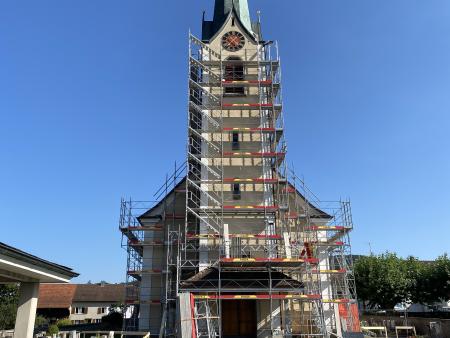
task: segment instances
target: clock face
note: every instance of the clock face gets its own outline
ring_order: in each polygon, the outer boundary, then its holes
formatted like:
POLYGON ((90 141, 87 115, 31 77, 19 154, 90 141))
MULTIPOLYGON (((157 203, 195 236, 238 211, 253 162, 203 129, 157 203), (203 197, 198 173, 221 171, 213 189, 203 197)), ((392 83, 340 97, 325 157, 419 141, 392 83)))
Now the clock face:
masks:
POLYGON ((241 33, 233 31, 232 31, 223 35, 222 40, 222 45, 227 51, 231 51, 232 52, 237 51, 243 48, 245 44, 245 38, 241 33))

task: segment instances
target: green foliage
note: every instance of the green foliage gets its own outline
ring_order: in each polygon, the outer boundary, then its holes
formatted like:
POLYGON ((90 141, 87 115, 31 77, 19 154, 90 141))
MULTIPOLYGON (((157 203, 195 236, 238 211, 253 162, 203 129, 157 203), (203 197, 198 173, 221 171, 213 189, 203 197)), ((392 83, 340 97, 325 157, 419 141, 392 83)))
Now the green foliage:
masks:
POLYGON ((55 324, 51 325, 50 325, 47 331, 47 334, 50 335, 57 334, 59 333, 59 329, 57 325, 55 324))
POLYGON ((56 326, 57 324, 58 328, 61 328, 65 326, 69 326, 72 325, 72 321, 70 319, 66 318, 62 319, 61 319, 56 322, 56 326))
POLYGON ((359 258, 355 263, 355 274, 357 291, 360 299, 368 302, 369 307, 374 307, 378 306, 385 309, 393 308, 396 304, 409 298, 409 292, 414 282, 410 277, 406 266, 401 259, 394 254, 390 253, 386 253, 379 256, 371 256, 359 258))
POLYGON ((441 300, 448 300, 450 297, 450 260, 446 254, 445 254, 433 262, 433 268, 428 280, 433 298, 441 300))
POLYGON ((433 277, 432 277, 435 273, 435 268, 434 263, 425 263, 417 263, 416 270, 415 283, 415 287, 411 291, 411 299, 410 299, 413 303, 430 304, 434 302, 439 300, 439 298, 433 290, 435 286, 432 286, 430 282, 433 277))
POLYGON ((391 253, 386 253, 378 256, 373 255, 366 257, 362 257, 357 259, 354 266, 357 290, 359 299, 365 301, 370 308, 392 309, 398 303, 406 301, 411 301, 415 303, 430 304, 450 298, 450 261, 446 255, 439 257, 435 262, 421 262, 413 257, 402 259, 391 253))
POLYGON ((48 324, 48 319, 43 316, 39 315, 37 317, 36 315, 35 324, 35 328, 38 327, 40 327, 44 325, 48 324))
POLYGON ((6 285, 0 285, 0 330, 5 330, 14 328, 17 309, 18 297, 19 297, 18 284, 8 284, 6 285))

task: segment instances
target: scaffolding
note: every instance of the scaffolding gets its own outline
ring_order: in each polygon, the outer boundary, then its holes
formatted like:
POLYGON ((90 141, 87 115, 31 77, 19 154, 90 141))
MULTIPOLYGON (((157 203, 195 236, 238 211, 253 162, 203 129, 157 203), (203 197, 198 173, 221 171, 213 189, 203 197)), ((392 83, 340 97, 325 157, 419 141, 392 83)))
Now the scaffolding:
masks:
POLYGON ((321 337, 359 331, 349 232, 353 229, 350 201, 325 202, 318 199, 286 164, 280 61, 276 44, 259 43, 255 49, 241 50, 238 58, 229 56, 222 48, 217 52, 191 34, 189 38, 189 82, 187 128, 187 158, 184 164, 175 168, 155 195, 154 202, 121 201, 120 228, 123 235, 122 244, 127 251, 127 303, 133 310, 133 315, 124 324, 126 330, 149 329, 163 337, 173 336, 184 327, 192 337, 222 337, 227 329, 222 321, 230 312, 223 307, 233 301, 258 301, 258 335, 270 337, 321 337), (182 295, 189 295, 189 301, 183 300, 184 314, 191 321, 188 326, 177 321, 177 300, 182 295))
POLYGON ((176 163, 172 175, 167 175, 163 185, 155 192, 153 201, 137 201, 121 199, 121 204, 119 222, 119 228, 122 234, 122 246, 127 252, 126 285, 125 302, 129 309, 130 317, 124 320, 124 330, 138 330, 141 322, 158 322, 158 329, 163 316, 165 324, 175 326, 174 310, 177 296, 175 287, 176 271, 176 247, 167 244, 177 242, 178 233, 172 230, 178 228, 180 220, 184 220, 184 215, 178 215, 176 200, 185 200, 185 189, 183 184, 186 170, 186 164, 178 165, 176 163), (157 307, 152 311, 141 311, 143 305, 157 307), (147 215, 147 211, 159 208, 157 215, 147 215), (173 194, 173 198, 168 200, 169 191, 173 194))
POLYGON ((255 299, 268 301, 270 318, 266 326, 258 330, 268 330, 269 336, 278 335, 306 337, 327 335, 338 330, 353 330, 353 311, 347 307, 355 298, 348 233, 352 228, 349 202, 340 202, 336 205, 322 205, 286 165, 281 89, 281 71, 277 45, 259 44, 256 50, 243 50, 238 57, 228 57, 222 48, 218 53, 191 35, 190 44, 188 139, 187 191, 185 228, 179 243, 178 278, 178 291, 193 293, 195 310, 209 308, 196 317, 194 327, 209 328, 196 333, 200 336, 211 337, 222 336, 222 303, 216 300, 255 299), (205 318, 205 312, 210 316, 215 325, 199 325, 205 318), (215 301, 214 306, 208 307, 208 301, 215 301), (247 93, 246 99, 242 99, 241 93, 247 93), (241 230, 235 233, 232 228, 241 230))

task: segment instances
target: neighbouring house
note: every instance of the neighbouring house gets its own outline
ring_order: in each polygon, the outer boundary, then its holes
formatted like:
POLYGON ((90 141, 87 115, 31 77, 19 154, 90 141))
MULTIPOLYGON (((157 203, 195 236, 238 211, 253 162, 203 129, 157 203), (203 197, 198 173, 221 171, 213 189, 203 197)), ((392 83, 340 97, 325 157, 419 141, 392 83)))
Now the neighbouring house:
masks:
POLYGON ((53 320, 64 318, 69 318, 73 324, 78 324, 97 323, 101 322, 102 318, 110 313, 114 305, 119 305, 124 303, 125 291, 125 285, 121 284, 42 284, 39 291, 39 300, 37 313, 53 320))

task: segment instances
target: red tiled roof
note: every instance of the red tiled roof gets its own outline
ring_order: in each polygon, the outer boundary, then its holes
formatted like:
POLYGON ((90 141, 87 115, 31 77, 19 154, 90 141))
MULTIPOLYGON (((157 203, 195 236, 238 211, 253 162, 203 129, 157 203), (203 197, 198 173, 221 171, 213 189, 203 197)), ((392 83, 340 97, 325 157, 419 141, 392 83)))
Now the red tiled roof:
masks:
POLYGON ((80 302, 107 302, 113 304, 119 304, 124 302, 125 296, 125 285, 121 284, 107 284, 103 285, 91 284, 41 284, 40 286, 38 302, 38 308, 69 308, 73 303, 80 302))
POLYGON ((71 306, 76 289, 77 285, 73 284, 41 284, 39 289, 38 308, 68 308, 71 306))
POLYGON ((125 297, 125 284, 107 284, 103 285, 91 284, 79 284, 77 286, 73 301, 76 302, 109 302, 112 304, 117 304, 124 303, 125 297))

